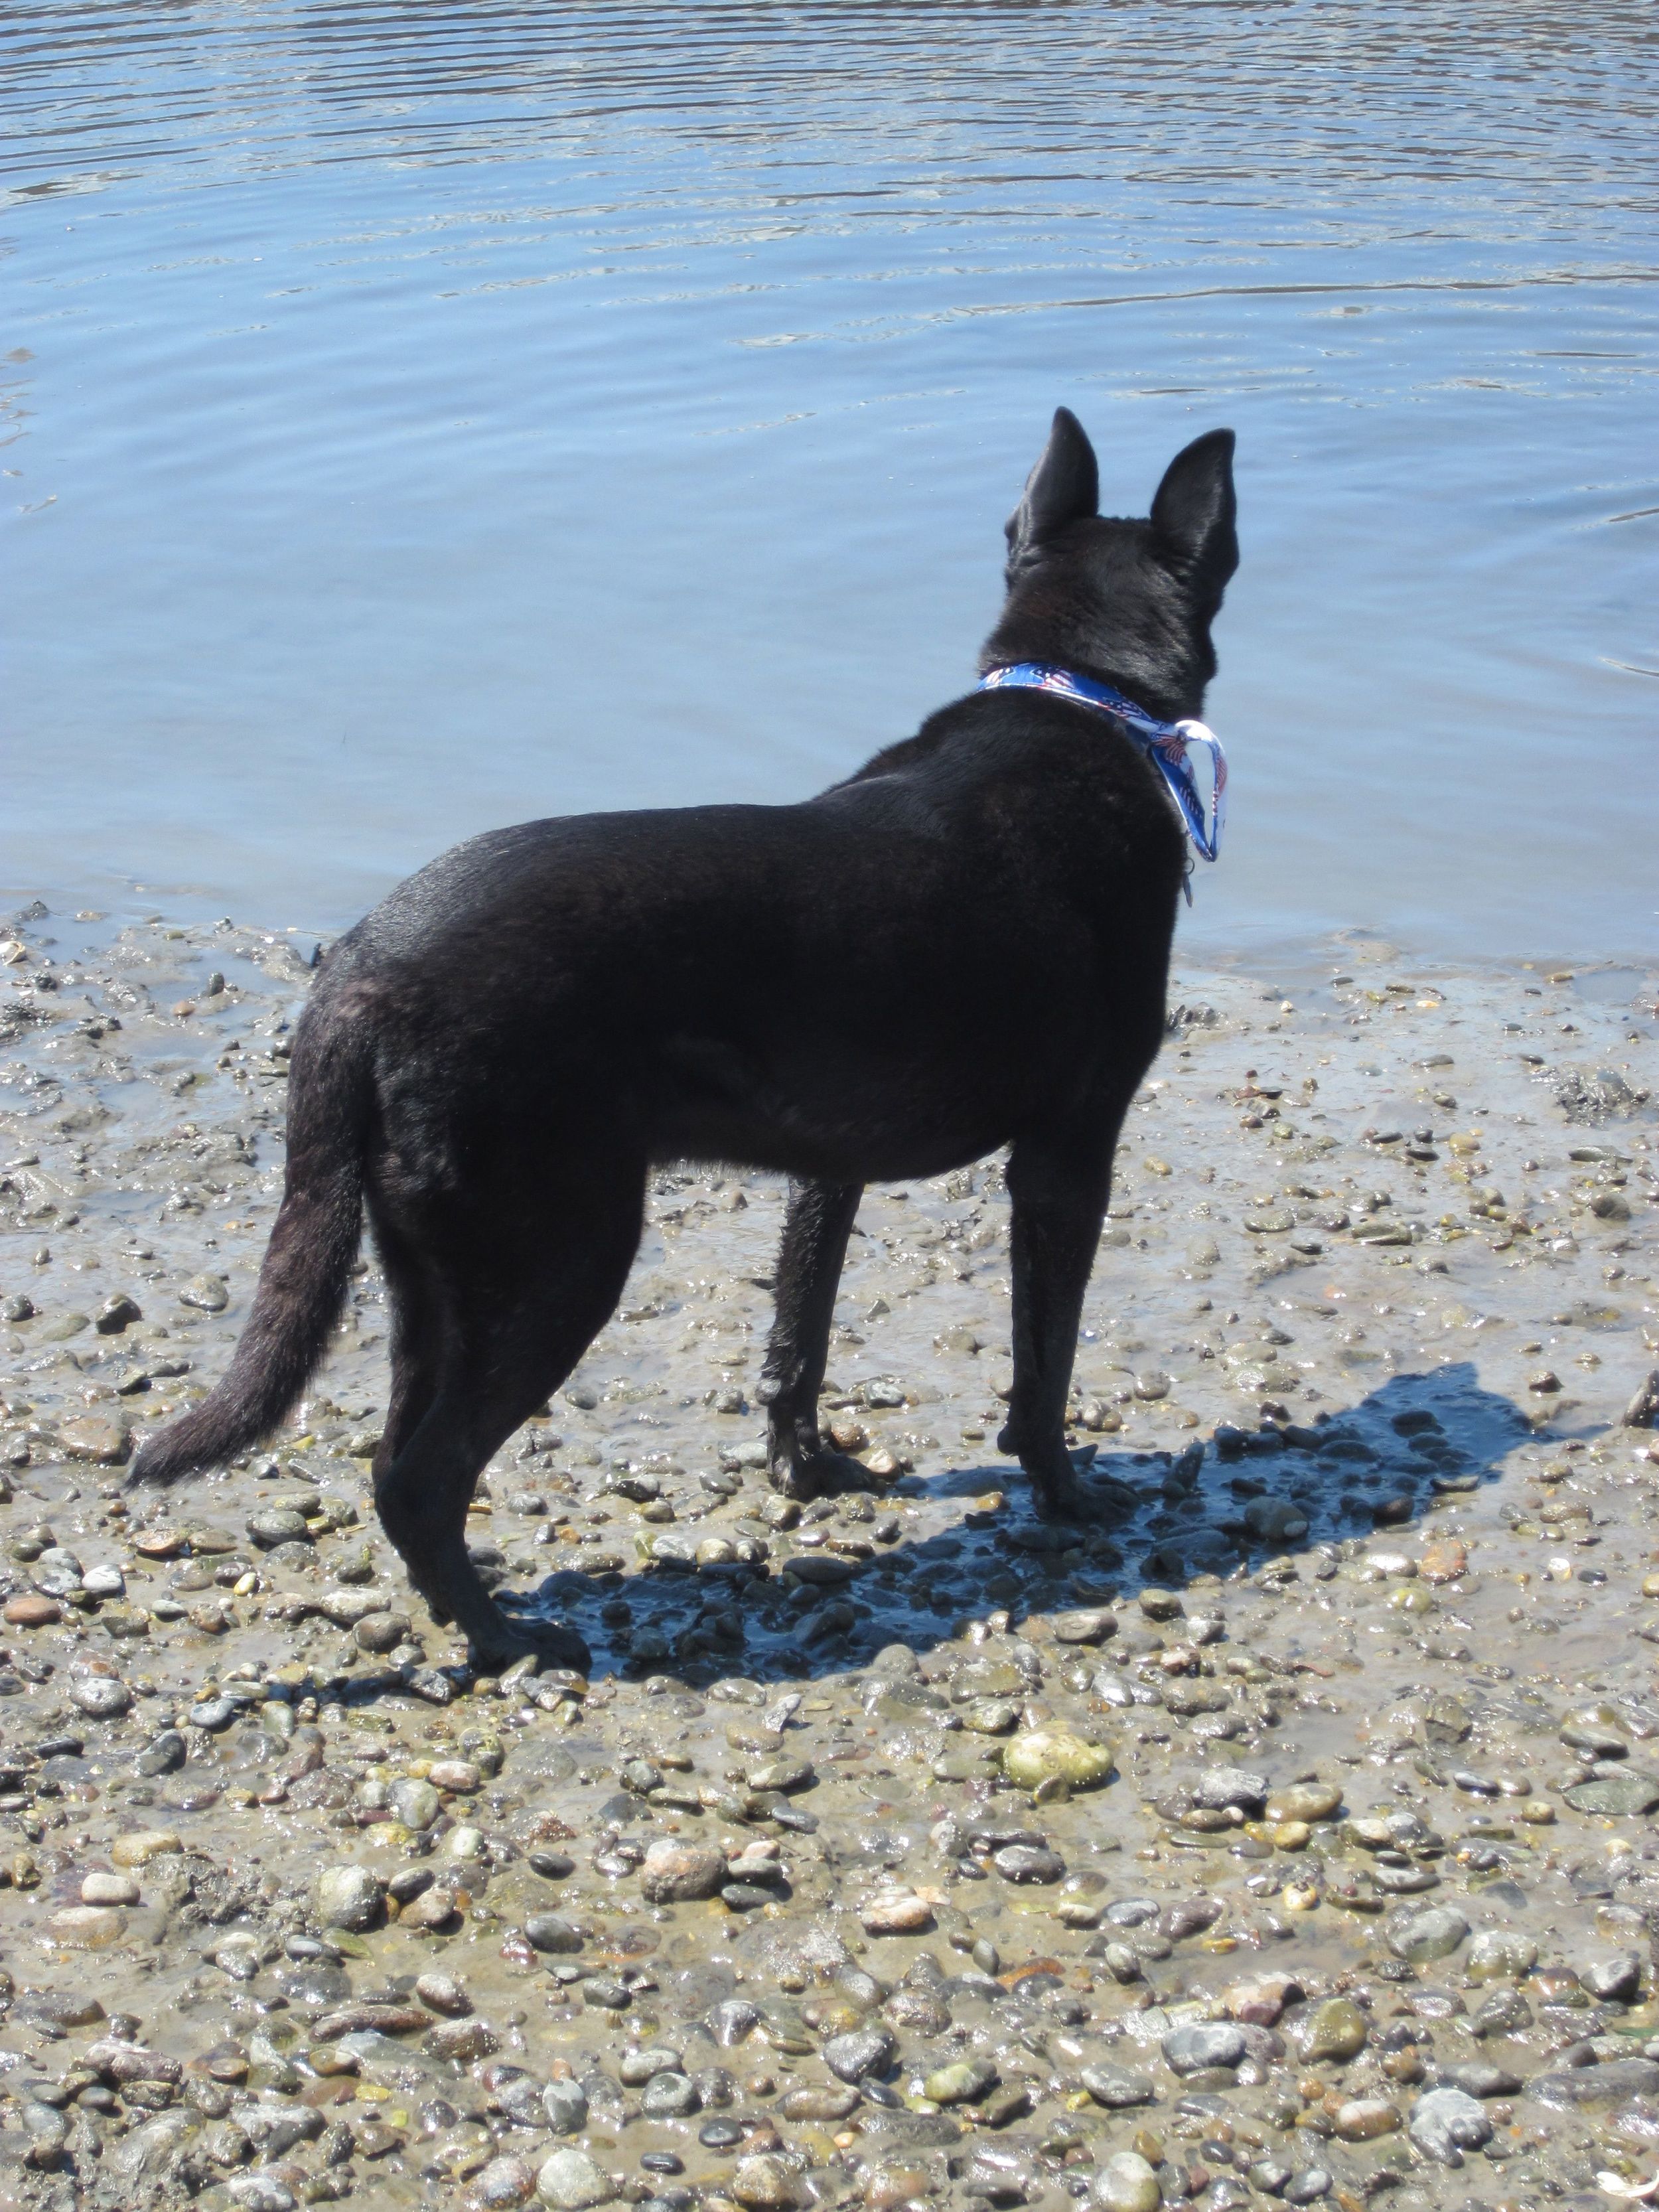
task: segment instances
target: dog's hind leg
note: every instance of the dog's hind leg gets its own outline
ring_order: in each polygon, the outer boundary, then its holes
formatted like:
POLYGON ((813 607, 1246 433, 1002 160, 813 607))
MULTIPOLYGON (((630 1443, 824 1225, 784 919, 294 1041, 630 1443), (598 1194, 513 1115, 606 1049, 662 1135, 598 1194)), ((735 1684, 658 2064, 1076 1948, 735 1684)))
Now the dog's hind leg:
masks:
MULTIPOLYGON (((533 1618, 508 1618, 489 1593, 465 1546, 467 1510, 480 1473, 494 1452, 568 1375, 614 1309, 638 1244, 645 1174, 640 1162, 600 1161, 590 1154, 580 1159, 581 1182, 573 1177, 532 1208, 517 1190, 512 1212, 489 1204, 489 1193, 471 1193, 473 1212, 487 1231, 427 1270, 441 1284, 441 1330, 435 1389, 420 1416, 375 1473, 375 1503, 384 1528, 437 1620, 454 1624, 467 1638, 478 1664, 493 1667, 532 1651, 585 1670, 589 1654, 575 1632, 533 1618)), ((420 1388, 411 1378, 406 1402, 412 1416, 420 1388)))
POLYGON ((757 1395, 769 1408, 769 1476, 773 1486, 787 1496, 805 1500, 830 1490, 867 1484, 871 1477, 857 1462, 825 1449, 818 1425, 817 1399, 824 1372, 836 1289, 862 1187, 810 1181, 792 1185, 778 1263, 775 1319, 757 1395))
MULTIPOLYGON (((375 1221, 375 1240, 386 1281, 392 1322, 390 1393, 381 1437, 372 1461, 372 1475, 384 1525, 386 1497, 399 1495, 387 1486, 387 1476, 430 1409, 441 1385, 442 1340, 439 1306, 417 1256, 386 1223, 375 1221)), ((449 1625, 434 1589, 422 1586, 409 1553, 398 1543, 412 1582, 441 1626, 449 1625)))
POLYGON ((1055 1517, 1085 1515, 1091 1510, 1064 1443, 1064 1415, 1085 1293, 1109 1199, 1111 1164, 1126 1100, 1106 1120, 1085 1132, 1020 1139, 1011 1152, 1006 1177, 1012 1203, 1013 1379, 1009 1418, 999 1437, 1000 1449, 1015 1453, 1031 1483, 1038 1510, 1055 1517))

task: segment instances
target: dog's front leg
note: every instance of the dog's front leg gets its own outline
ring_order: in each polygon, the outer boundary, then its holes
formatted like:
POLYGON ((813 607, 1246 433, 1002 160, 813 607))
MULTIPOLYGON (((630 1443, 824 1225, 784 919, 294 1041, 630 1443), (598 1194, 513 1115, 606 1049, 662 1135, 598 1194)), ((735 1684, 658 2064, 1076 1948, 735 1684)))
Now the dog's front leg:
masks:
POLYGON ((861 1186, 811 1182, 792 1183, 777 1270, 775 1319, 757 1396, 769 1407, 769 1480, 786 1496, 804 1499, 870 1478, 856 1462, 825 1450, 818 1427, 817 1401, 826 1364, 828 1338, 846 1246, 861 1194, 861 1186))
POLYGON ((1020 1140, 1011 1152, 1006 1178, 1012 1202, 1012 1255, 1013 1379, 1008 1420, 999 1437, 1000 1449, 1015 1453, 1031 1482, 1038 1510, 1055 1517, 1075 1516, 1090 1510, 1065 1445, 1064 1418, 1083 1300, 1109 1197, 1115 1125, 1103 1142, 1097 1131, 1076 1142, 1020 1140))

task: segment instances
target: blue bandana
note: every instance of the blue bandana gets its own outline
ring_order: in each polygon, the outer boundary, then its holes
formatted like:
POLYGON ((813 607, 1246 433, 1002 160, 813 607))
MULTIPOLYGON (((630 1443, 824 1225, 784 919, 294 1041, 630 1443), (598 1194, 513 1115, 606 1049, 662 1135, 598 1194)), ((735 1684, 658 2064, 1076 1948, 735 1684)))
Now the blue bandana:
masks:
POLYGON ((1203 723, 1190 719, 1172 722, 1158 720, 1113 687, 1050 664, 1029 662, 996 667, 985 675, 977 689, 987 691, 1007 688, 1040 690, 1112 716, 1145 751, 1159 771, 1188 837, 1206 861, 1217 860, 1224 819, 1227 769, 1222 744, 1203 723), (1188 758, 1188 747, 1200 746, 1210 755, 1212 785, 1207 811, 1188 758))

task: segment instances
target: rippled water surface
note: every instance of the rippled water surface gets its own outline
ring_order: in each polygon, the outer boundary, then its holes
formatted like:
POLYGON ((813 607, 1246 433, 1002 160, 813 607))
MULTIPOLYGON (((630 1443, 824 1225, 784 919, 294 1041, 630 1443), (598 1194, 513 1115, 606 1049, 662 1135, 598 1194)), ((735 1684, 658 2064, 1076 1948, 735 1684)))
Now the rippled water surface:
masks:
POLYGON ((1140 512, 1170 451, 1218 421, 1238 428, 1244 565, 1218 629, 1224 667, 1209 706, 1235 763, 1231 843, 1186 927, 1212 946, 1364 924, 1450 951, 1611 952, 1659 941, 1654 109, 1659 26, 1649 6, 1170 0, 1169 4, 343 5, 343 0, 15 0, 0 22, 4 96, 6 769, 0 879, 19 895, 197 897, 269 921, 332 927, 456 836, 528 815, 603 805, 802 795, 963 687, 997 600, 1001 522, 1060 400, 1095 433, 1109 505, 1140 512))

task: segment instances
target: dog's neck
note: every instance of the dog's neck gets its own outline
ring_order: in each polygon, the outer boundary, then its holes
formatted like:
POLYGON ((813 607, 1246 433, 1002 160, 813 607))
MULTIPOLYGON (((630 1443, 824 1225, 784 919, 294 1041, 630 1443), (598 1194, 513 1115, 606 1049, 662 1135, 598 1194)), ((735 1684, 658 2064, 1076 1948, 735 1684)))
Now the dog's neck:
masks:
POLYGON ((1003 621, 997 626, 978 656, 977 669, 981 676, 995 667, 1025 662, 1049 664, 1112 687, 1161 719, 1171 721, 1201 716, 1207 674, 1194 668, 1173 673, 1131 644, 1120 650, 1094 640, 1068 639, 1053 625, 1003 621))
POLYGON ((1150 610, 1119 623, 1066 590, 1062 578, 1042 575, 1015 580, 998 623, 980 653, 977 666, 981 675, 996 666, 1030 661, 1052 664, 1115 687, 1160 719, 1200 718, 1206 686, 1217 665, 1206 630, 1179 635, 1176 625, 1150 610))

